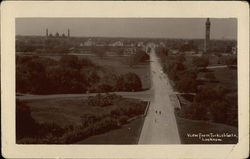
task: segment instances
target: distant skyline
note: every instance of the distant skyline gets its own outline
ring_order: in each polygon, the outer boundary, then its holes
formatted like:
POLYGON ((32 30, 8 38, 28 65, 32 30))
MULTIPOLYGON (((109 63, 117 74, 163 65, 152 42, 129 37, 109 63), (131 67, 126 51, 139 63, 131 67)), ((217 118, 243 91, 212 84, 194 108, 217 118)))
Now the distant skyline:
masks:
MULTIPOLYGON (((144 38, 172 38, 195 39, 203 39, 205 36, 205 24, 206 18, 16 18, 16 35, 35 35, 46 36, 46 28, 48 28, 49 33, 55 34, 57 32, 61 35, 63 32, 66 36, 69 27, 71 36, 94 37, 121 37, 144 38)), ((210 35, 211 39, 237 39, 237 20, 232 18, 219 18, 221 19, 210 18, 211 24, 211 28, 210 35)))

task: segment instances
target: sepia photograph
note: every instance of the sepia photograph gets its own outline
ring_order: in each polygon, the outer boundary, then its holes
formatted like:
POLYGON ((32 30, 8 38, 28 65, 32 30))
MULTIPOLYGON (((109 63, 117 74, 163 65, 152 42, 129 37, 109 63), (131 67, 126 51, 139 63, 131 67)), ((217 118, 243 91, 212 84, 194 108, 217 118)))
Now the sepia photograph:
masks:
POLYGON ((237 70, 237 18, 232 18, 16 18, 16 144, 23 144, 237 144, 238 140, 237 70))
POLYGON ((1 9, 1 133, 2 157, 9 158, 123 158, 214 158, 247 158, 249 153, 249 6, 246 2, 220 1, 216 2, 166 1, 54 1, 25 2, 2 2, 1 9))

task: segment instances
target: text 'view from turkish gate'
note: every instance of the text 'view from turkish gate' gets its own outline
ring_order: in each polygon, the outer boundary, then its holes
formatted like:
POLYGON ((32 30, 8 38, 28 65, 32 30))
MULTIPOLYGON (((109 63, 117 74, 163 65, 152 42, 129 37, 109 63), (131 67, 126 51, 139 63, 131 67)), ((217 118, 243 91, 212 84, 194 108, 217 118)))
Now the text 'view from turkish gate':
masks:
POLYGON ((220 19, 208 18, 16 18, 16 144, 23 144, 236 144, 238 140, 238 109, 237 76, 237 19, 229 18, 220 19))

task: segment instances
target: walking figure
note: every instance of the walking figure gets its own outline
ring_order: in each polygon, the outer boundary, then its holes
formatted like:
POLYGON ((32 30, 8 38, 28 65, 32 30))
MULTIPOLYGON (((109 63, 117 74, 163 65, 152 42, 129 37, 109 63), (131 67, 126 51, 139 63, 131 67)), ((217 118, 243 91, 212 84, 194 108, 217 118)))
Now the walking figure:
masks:
POLYGON ((157 115, 157 111, 156 109, 156 113, 157 115))
POLYGON ((160 116, 161 115, 161 111, 159 111, 160 116))

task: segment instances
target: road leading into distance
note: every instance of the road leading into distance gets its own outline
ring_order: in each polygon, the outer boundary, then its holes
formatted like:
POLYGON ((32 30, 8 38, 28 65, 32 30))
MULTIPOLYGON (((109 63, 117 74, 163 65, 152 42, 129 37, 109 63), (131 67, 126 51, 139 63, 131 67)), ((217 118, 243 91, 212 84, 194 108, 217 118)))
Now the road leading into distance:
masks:
POLYGON ((167 77, 166 75, 161 72, 162 68, 160 64, 159 60, 156 56, 155 51, 155 45, 150 43, 149 47, 151 48, 150 55, 151 83, 153 94, 152 100, 148 110, 147 116, 146 116, 142 130, 138 144, 180 144, 180 139, 174 112, 174 108, 170 100, 169 95, 173 92, 167 77))

